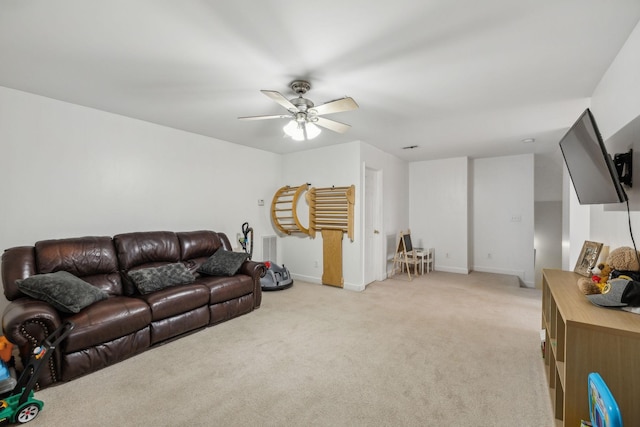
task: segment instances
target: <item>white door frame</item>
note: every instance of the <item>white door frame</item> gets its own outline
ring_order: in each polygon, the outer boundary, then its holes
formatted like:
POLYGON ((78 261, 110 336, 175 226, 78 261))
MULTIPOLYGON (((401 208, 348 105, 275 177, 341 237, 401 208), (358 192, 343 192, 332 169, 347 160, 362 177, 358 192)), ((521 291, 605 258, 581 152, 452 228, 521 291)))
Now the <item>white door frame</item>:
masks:
POLYGON ((365 186, 363 194, 364 204, 363 245, 363 277, 365 286, 374 281, 386 279, 385 270, 386 266, 384 244, 382 201, 382 175, 383 171, 369 168, 365 164, 364 171, 365 175, 364 180, 365 186), (372 200, 367 200, 367 195, 372 196, 372 200), (367 185, 372 185, 374 188, 367 188, 367 185))

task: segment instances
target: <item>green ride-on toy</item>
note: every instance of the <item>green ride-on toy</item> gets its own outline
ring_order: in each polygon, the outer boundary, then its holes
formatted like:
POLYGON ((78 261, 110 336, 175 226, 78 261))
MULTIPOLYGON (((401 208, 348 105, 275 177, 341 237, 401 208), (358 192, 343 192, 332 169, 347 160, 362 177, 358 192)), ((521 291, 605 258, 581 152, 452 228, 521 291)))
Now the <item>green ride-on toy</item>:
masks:
POLYGON ((13 423, 24 424, 36 418, 39 413, 43 408, 44 402, 34 398, 34 388, 39 378, 39 374, 42 369, 46 365, 57 345, 68 336, 69 332, 73 329, 74 324, 70 322, 66 322, 55 331, 48 337, 44 341, 40 346, 35 348, 32 356, 24 369, 12 391, 0 396, 0 425, 4 425, 13 423))

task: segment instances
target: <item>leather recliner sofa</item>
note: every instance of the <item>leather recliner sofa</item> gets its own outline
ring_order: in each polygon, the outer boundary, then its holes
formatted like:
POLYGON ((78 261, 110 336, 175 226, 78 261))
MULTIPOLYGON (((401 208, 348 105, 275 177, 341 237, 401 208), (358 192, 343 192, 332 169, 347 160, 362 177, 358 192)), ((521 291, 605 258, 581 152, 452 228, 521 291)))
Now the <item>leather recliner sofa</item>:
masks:
POLYGON ((68 336, 57 348, 49 363, 49 368, 41 371, 39 383, 40 388, 62 381, 68 381, 121 361, 159 344, 196 330, 214 325, 249 312, 260 306, 261 298, 260 278, 266 271, 263 263, 245 260, 233 276, 213 276, 200 274, 196 270, 218 250, 233 251, 226 234, 211 231, 172 232, 166 231, 123 233, 112 237, 85 237, 39 241, 35 245, 10 248, 3 253, 1 271, 5 296, 10 302, 3 313, 2 328, 7 339, 18 346, 23 364, 31 356, 33 349, 68 319, 76 325, 68 336), (15 282, 31 276, 66 271, 101 290, 106 296, 75 313, 62 312, 47 302, 26 296, 15 282), (153 268, 174 263, 182 263, 194 277, 193 282, 141 294, 132 283, 129 273, 137 270, 153 268))

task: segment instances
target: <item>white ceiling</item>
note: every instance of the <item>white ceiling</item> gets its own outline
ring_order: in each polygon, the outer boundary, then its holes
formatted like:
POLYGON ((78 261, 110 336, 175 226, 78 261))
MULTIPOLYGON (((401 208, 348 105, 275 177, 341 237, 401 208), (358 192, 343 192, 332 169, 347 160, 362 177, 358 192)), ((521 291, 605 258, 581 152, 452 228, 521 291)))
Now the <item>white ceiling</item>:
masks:
POLYGON ((0 5, 0 85, 278 153, 284 153, 357 140, 361 140, 408 161, 464 156, 481 157, 555 151, 560 138, 588 103, 597 84, 640 19, 640 0, 339 0, 311 1, 243 0, 224 1, 206 0, 1 0, 0 5), (260 89, 276 90, 293 99, 288 83, 303 77, 313 84, 306 97, 318 104, 349 95, 361 105, 358 110, 325 116, 353 126, 343 136, 326 130, 312 142, 296 142, 282 136, 285 120, 239 121, 238 116, 287 113, 283 108, 260 93, 260 89), (523 138, 536 138, 535 143, 522 143, 523 138), (416 150, 401 149, 416 144, 416 150))

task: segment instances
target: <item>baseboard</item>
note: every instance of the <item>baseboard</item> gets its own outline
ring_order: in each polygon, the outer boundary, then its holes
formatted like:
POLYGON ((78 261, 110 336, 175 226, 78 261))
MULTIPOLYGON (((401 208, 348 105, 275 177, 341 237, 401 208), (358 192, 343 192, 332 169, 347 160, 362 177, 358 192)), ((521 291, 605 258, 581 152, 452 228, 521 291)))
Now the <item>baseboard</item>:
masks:
POLYGON ((520 279, 521 287, 534 288, 535 286, 534 282, 524 280, 525 272, 520 270, 513 270, 496 268, 486 267, 474 267, 473 269, 474 271, 491 273, 517 276, 520 279))
POLYGON ((468 269, 456 267, 441 266, 437 266, 437 268, 435 268, 435 271, 450 272, 450 273, 463 274, 469 274, 470 270, 468 269))
POLYGON ((361 292, 365 290, 365 286, 363 285, 359 285, 347 283, 346 282, 343 286, 343 289, 351 291, 361 292))
MULTIPOLYGON (((439 266, 432 271, 435 271, 446 272, 460 274, 469 274, 471 270, 467 269, 460 268, 454 267, 445 267, 439 266)), ((387 271, 386 279, 391 278, 395 275, 392 274, 394 270, 389 270, 391 271, 387 271)), ((425 275, 428 274, 425 269, 425 275)))
MULTIPOLYGON (((291 273, 291 277, 295 280, 303 281, 309 283, 318 284, 322 284, 321 278, 316 277, 312 276, 308 276, 291 273)), ((343 283, 343 289, 351 291, 355 291, 360 292, 365 290, 365 285, 360 285, 348 283, 343 283)))
POLYGON ((316 284, 322 284, 320 278, 313 276, 308 276, 292 273, 291 272, 291 276, 294 280, 299 280, 304 282, 316 284))

